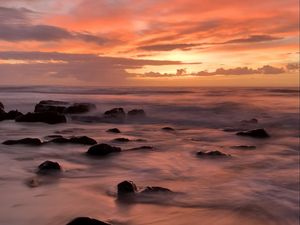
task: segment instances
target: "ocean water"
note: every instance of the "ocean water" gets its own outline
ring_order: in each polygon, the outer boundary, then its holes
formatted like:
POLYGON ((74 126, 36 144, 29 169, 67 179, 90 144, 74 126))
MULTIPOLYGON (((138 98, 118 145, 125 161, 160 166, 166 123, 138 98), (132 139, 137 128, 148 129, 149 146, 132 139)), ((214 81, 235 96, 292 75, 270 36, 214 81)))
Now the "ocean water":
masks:
POLYGON ((299 221, 299 89, 293 88, 169 88, 138 87, 88 88, 53 87, 0 87, 0 100, 5 106, 6 111, 17 109, 23 113, 33 111, 35 104, 41 100, 59 100, 73 102, 89 102, 97 104, 97 110, 86 114, 69 117, 67 124, 50 125, 39 123, 16 123, 12 121, 0 121, 0 141, 30 137, 35 137, 45 140, 45 135, 62 134, 66 137, 76 135, 88 135, 99 142, 121 147, 125 152, 100 159, 95 159, 85 156, 88 146, 50 144, 37 147, 0 145, 0 225, 63 225, 77 216, 87 216, 119 225, 199 225, 297 225, 299 221), (168 188, 177 193, 171 196, 159 195, 148 198, 142 198, 135 202, 119 202, 116 197, 116 185, 124 180, 133 180, 139 187, 152 186, 159 186, 168 188), (144 109, 147 115, 145 119, 120 123, 105 123, 100 119, 103 112, 115 107, 122 107, 127 111, 136 108, 144 109), (39 187, 29 187, 26 183, 29 179, 36 178, 36 167, 45 160, 51 160, 59 162, 63 168, 63 173, 58 177, 41 177, 39 187), (223 132, 228 128, 240 128, 244 129, 265 128, 272 138, 260 139, 237 136, 232 132, 223 132), (197 151, 209 151, 218 150, 231 155, 229 159, 201 159, 195 155, 197 151), (231 148, 238 145, 256 145, 256 150, 242 150, 231 148), (125 151, 143 145, 154 146, 152 150, 125 151), (111 140, 119 137, 128 138, 133 141, 126 143, 117 143, 111 140), (123 132, 119 134, 106 133, 106 129, 118 127, 123 132), (241 121, 257 118, 258 124, 241 123, 241 121), (160 129, 167 126, 174 128, 175 132, 166 132, 160 129), (144 138, 144 142, 135 141, 144 138))

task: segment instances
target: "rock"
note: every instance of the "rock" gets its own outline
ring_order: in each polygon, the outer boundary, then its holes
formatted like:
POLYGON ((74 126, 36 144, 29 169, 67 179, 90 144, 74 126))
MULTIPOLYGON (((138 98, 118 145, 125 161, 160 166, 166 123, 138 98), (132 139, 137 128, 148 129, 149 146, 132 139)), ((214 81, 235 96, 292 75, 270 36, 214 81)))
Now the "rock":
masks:
POLYGON ((142 109, 132 109, 134 110, 130 110, 127 114, 129 118, 142 118, 146 116, 146 114, 144 110, 142 109))
POLYGON ((202 157, 230 157, 230 155, 228 155, 219 151, 212 151, 206 152, 200 151, 196 153, 197 156, 202 157))
POLYGON ((116 153, 121 152, 121 148, 108 145, 109 144, 105 144, 101 143, 103 144, 98 144, 93 146, 88 149, 87 154, 93 156, 105 156, 112 153, 116 153))
POLYGON ((165 131, 174 131, 176 130, 170 127, 163 127, 162 130, 165 131))
POLYGON ((255 124, 259 123, 257 122, 259 121, 255 118, 253 118, 249 120, 242 120, 241 123, 255 124))
POLYGON ((49 135, 44 137, 46 138, 44 139, 52 139, 59 138, 63 138, 63 136, 61 135, 49 135))
POLYGON ((51 124, 66 123, 67 121, 65 116, 61 114, 54 112, 43 112, 41 113, 28 113, 24 115, 20 116, 15 119, 17 123, 18 122, 41 122, 49 124, 51 124))
POLYGON ((230 147, 233 149, 248 150, 255 150, 256 148, 256 146, 241 145, 238 146, 234 146, 230 147))
POLYGON ((49 112, 63 113, 69 103, 67 102, 59 101, 47 100, 43 100, 45 101, 41 101, 37 104, 36 104, 34 112, 38 113, 49 112))
POLYGON ((126 117, 126 115, 123 109, 124 108, 116 108, 109 110, 104 113, 104 118, 107 119, 114 120, 118 120, 123 121, 126 117))
POLYGON ((117 193, 119 198, 125 197, 129 195, 131 195, 137 193, 138 189, 137 191, 137 186, 135 185, 133 181, 129 181, 127 180, 122 182, 117 185, 117 193))
POLYGON ((136 150, 150 150, 154 148, 151 146, 139 146, 141 147, 137 147, 129 149, 127 150, 133 150, 131 151, 136 150))
POLYGON ((236 135, 243 136, 247 136, 255 138, 268 138, 271 136, 263 129, 253 129, 255 130, 244 131, 236 133, 236 135))
POLYGON ((110 225, 109 223, 103 222, 92 218, 86 217, 80 217, 73 219, 73 220, 66 224, 67 225, 110 225))
POLYGON ((5 111, 2 111, 1 113, 1 108, 0 111, 0 121, 7 120, 13 120, 17 118, 18 117, 23 115, 22 113, 16 110, 9 111, 7 114, 5 111))
POLYGON ((114 128, 106 130, 106 132, 115 133, 121 133, 121 131, 117 128, 114 128))
POLYGON ((71 114, 76 114, 85 113, 90 111, 96 109, 96 105, 91 103, 74 103, 74 104, 68 107, 64 110, 64 113, 71 114))
POLYGON ((75 144, 90 145, 94 145, 98 143, 93 139, 89 137, 85 136, 83 136, 67 138, 61 136, 53 139, 48 142, 49 143, 53 143, 68 144, 66 143, 75 144))
POLYGON ((116 138, 112 141, 119 142, 129 142, 130 140, 126 138, 116 138))
POLYGON ((156 186, 147 186, 145 189, 140 192, 140 193, 144 194, 159 193, 173 193, 170 189, 156 186))
POLYGON ((38 173, 41 174, 46 174, 56 172, 60 172, 61 170, 61 165, 60 167, 59 163, 51 161, 46 161, 44 162, 38 166, 38 173))
POLYGON ((43 144, 40 139, 36 138, 23 138, 25 139, 13 140, 8 140, 3 142, 2 144, 7 145, 12 145, 21 144, 28 145, 32 145, 36 146, 41 145, 43 144))
POLYGON ((4 110, 4 106, 2 102, 0 102, 0 112, 2 108, 3 112, 4 110))

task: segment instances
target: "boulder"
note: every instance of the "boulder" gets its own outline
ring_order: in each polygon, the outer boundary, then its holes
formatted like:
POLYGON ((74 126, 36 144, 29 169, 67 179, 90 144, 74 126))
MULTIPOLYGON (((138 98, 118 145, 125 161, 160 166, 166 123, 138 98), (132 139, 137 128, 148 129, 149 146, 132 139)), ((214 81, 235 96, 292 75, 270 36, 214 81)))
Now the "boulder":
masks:
POLYGON ((255 130, 244 131, 236 133, 236 135, 242 136, 246 136, 256 138, 268 138, 271 136, 263 129, 253 129, 255 130))
POLYGON ((146 114, 144 110, 142 109, 135 109, 131 110, 127 113, 129 119, 130 118, 142 118, 146 116, 146 114))
POLYGON ((61 114, 54 112, 43 112, 39 113, 28 113, 24 115, 20 116, 15 119, 16 122, 41 122, 49 124, 51 124, 66 123, 67 121, 65 116, 61 114))
POLYGON ((123 121, 126 117, 126 116, 125 112, 123 108, 116 108, 109 110, 104 113, 104 117, 105 119, 123 121))
POLYGON ((117 190, 118 198, 127 197, 125 196, 131 195, 137 193, 138 190, 137 187, 133 181, 129 181, 127 180, 122 182, 117 185, 117 190))
POLYGON ((176 130, 170 127, 163 127, 162 130, 165 131, 174 131, 176 130))
POLYGON ((8 140, 3 142, 2 144, 7 145, 16 145, 16 144, 31 145, 36 146, 41 145, 43 144, 41 140, 37 138, 23 138, 25 139, 13 140, 8 140))
POLYGON ((122 143, 126 142, 129 142, 130 140, 126 138, 116 138, 112 141, 119 142, 124 142, 122 143))
POLYGON ((109 144, 105 144, 101 143, 103 144, 98 144, 91 147, 90 147, 86 153, 89 155, 94 156, 104 156, 108 155, 112 153, 116 153, 121 152, 121 148, 108 145, 109 144))
POLYGON ((66 108, 63 112, 69 114, 76 114, 85 113, 90 111, 96 109, 96 105, 91 103, 74 103, 74 104, 66 108))
POLYGON ((51 161, 46 161, 44 162, 38 166, 38 170, 37 173, 42 174, 46 174, 50 173, 59 172, 61 171, 61 165, 60 167, 59 163, 51 161))
POLYGON ((80 217, 73 219, 73 220, 66 224, 67 225, 110 225, 109 223, 103 222, 92 218, 86 217, 80 217))
POLYGON ((7 120, 14 120, 18 117, 23 115, 22 113, 16 110, 9 111, 7 114, 5 111, 2 111, 2 113, 0 108, 0 121, 7 120))
POLYGON ((206 152, 200 151, 195 154, 199 157, 202 157, 213 158, 218 157, 230 157, 230 155, 223 153, 219 151, 212 151, 206 152))
POLYGON ((69 103, 67 102, 59 101, 47 100, 43 100, 45 101, 41 101, 37 104, 36 104, 34 112, 39 113, 46 112, 50 112, 63 113, 69 103))
POLYGON ((117 128, 112 128, 107 130, 106 131, 106 132, 115 133, 121 133, 121 131, 117 128))
POLYGON ((71 144, 75 144, 90 145, 94 145, 98 143, 93 139, 89 137, 85 136, 83 136, 67 138, 61 136, 53 139, 48 142, 49 143, 54 143, 67 144, 67 143, 71 144))

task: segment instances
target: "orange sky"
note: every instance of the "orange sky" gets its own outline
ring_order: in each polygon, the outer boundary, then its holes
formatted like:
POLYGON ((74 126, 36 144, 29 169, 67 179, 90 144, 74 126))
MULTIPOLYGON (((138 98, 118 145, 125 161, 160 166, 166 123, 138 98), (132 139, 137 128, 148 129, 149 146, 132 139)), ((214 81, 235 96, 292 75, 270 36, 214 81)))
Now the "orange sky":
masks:
POLYGON ((299 54, 299 0, 139 0, 16 0, 0 1, 0 84, 22 84, 101 85, 151 85, 234 86, 299 86, 298 70, 299 54))

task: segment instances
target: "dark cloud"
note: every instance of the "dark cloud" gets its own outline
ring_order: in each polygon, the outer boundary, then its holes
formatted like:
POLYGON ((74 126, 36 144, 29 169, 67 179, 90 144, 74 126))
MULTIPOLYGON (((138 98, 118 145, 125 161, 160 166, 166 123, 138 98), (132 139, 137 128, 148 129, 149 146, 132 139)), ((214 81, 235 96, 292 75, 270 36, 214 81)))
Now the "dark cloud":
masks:
POLYGON ((269 65, 265 65, 265 66, 255 69, 247 67, 239 67, 226 69, 222 68, 218 68, 213 72, 204 71, 200 71, 195 73, 189 73, 184 69, 178 69, 176 73, 168 73, 150 72, 139 75, 137 76, 146 77, 157 77, 155 78, 162 77, 170 77, 191 76, 195 77, 204 76, 225 75, 242 75, 263 74, 281 74, 287 72, 282 68, 274 67, 269 65))
POLYGON ((225 42, 222 44, 226 44, 243 43, 253 43, 262 42, 273 41, 282 39, 282 38, 270 36, 271 35, 250 35, 249 37, 245 38, 233 39, 225 42))
POLYGON ((286 65, 286 67, 288 71, 292 71, 297 70, 295 71, 299 70, 299 63, 295 62, 296 63, 290 63, 286 65))
POLYGON ((120 84, 125 82, 127 77, 132 76, 125 70, 130 69, 140 68, 147 65, 176 65, 185 64, 178 61, 156 60, 142 60, 126 58, 108 57, 99 56, 94 54, 73 54, 50 52, 0 52, 0 60, 18 60, 23 63, 13 64, 3 62, 0 65, 1 76, 3 76, 3 80, 9 80, 12 82, 18 80, 23 80, 27 82, 33 81, 37 78, 43 77, 47 80, 62 78, 62 83, 64 78, 73 78, 86 83, 90 83, 94 82, 102 84, 120 84))
POLYGON ((58 41, 66 39, 79 40, 86 42, 95 43, 99 45, 102 45, 109 41, 108 39, 94 35, 90 33, 84 32, 74 32, 60 27, 40 24, 36 25, 31 23, 31 19, 32 15, 37 13, 27 9, 23 8, 18 9, 16 8, 12 8, 0 7, 0 39, 2 40, 14 42, 19 41, 39 41, 43 42, 52 41, 58 41))
POLYGON ((160 45, 152 45, 140 46, 139 49, 149 51, 169 51, 177 49, 185 50, 189 50, 191 48, 195 46, 197 46, 197 44, 162 44, 160 45))

